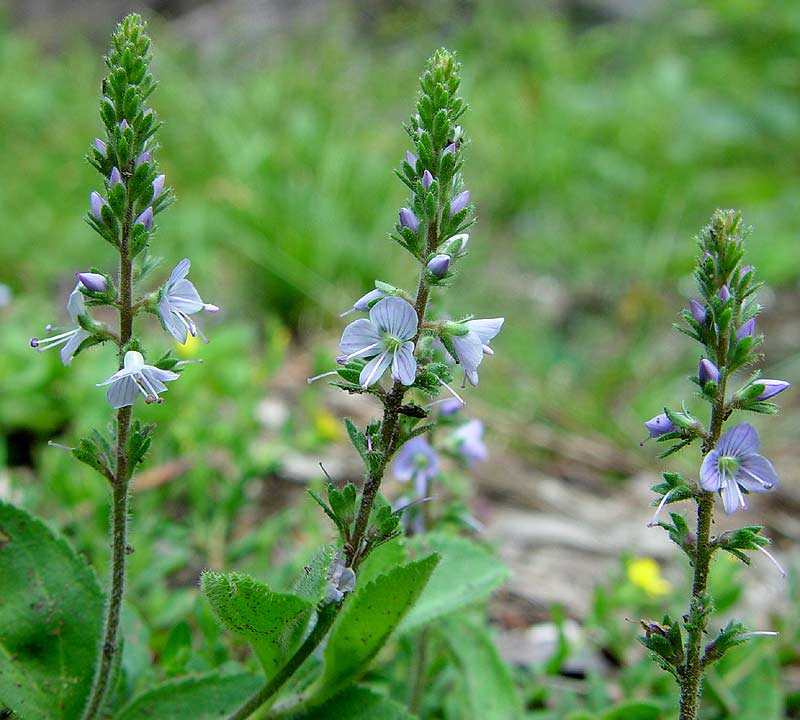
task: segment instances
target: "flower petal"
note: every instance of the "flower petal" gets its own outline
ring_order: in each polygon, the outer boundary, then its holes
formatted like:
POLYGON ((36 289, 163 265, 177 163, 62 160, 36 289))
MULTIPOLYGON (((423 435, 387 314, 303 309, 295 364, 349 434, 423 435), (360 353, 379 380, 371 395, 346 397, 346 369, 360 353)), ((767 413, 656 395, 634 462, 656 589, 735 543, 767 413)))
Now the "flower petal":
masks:
POLYGON ((742 423, 730 429, 722 436, 717 444, 716 449, 720 455, 725 456, 741 457, 758 452, 760 444, 758 433, 754 427, 747 423, 742 423))
POLYGON ((86 313, 84 297, 79 288, 81 284, 78 282, 70 294, 67 303, 66 308, 72 324, 78 325, 78 315, 86 313))
POLYGON ((164 327, 175 339, 179 344, 185 344, 187 339, 188 331, 186 326, 177 315, 173 313, 166 292, 157 306, 158 315, 164 327))
POLYGON ((189 258, 183 258, 173 269, 168 280, 167 285, 168 287, 176 283, 186 277, 189 272, 191 264, 189 258))
POLYGON ((198 292, 192 283, 186 279, 182 279, 168 287, 166 294, 173 309, 189 314, 196 313, 203 309, 203 302, 198 292))
POLYGON ((140 392, 133 378, 129 376, 125 376, 113 382, 109 388, 107 395, 108 402, 111 404, 112 408, 117 409, 132 405, 140 392))
POLYGON ((138 351, 132 350, 125 353, 123 367, 129 374, 138 373, 145 367, 144 358, 138 351))
MULTIPOLYGON (((361 351, 370 346, 375 345, 381 342, 381 337, 379 333, 372 323, 367 318, 360 318, 346 326, 343 332, 340 342, 340 350, 346 355, 353 355, 361 351)), ((380 351, 377 347, 372 355, 377 355, 380 351)))
POLYGON ((725 486, 721 488, 721 495, 726 514, 732 514, 736 512, 740 509, 746 509, 747 506, 738 483, 731 478, 728 478, 725 486))
POLYGON ((468 321, 464 324, 480 338, 482 344, 487 344, 498 334, 504 323, 504 318, 494 318, 490 319, 480 319, 468 321))
POLYGON ((149 381, 166 382, 173 381, 179 378, 179 374, 171 371, 162 369, 154 366, 146 365, 142 371, 142 373, 149 381))
POLYGON ((776 488, 778 484, 778 475, 770 461, 758 454, 751 454, 742 459, 737 474, 737 482, 751 492, 767 492, 776 488))
POLYGON ((417 363, 414 354, 414 344, 409 341, 404 343, 395 353, 392 362, 392 378, 400 382, 405 386, 409 386, 413 384, 416 378, 417 363))
POLYGON ((70 365, 74 355, 80 345, 86 338, 90 337, 90 333, 82 329, 77 329, 73 335, 64 345, 60 351, 60 357, 64 366, 68 366, 70 365))
POLYGON ((700 470, 700 484, 703 490, 710 492, 714 492, 719 490, 722 484, 722 480, 719 472, 718 463, 720 455, 717 450, 711 450, 706 456, 703 461, 700 470))
POLYGON ((373 306, 369 312, 370 320, 379 330, 390 334, 405 341, 414 338, 417 332, 418 322, 416 311, 411 304, 399 297, 391 296, 381 300, 373 306))
POLYGON ((365 388, 370 386, 378 381, 392 362, 392 357, 388 350, 384 350, 381 354, 376 356, 365 365, 360 374, 359 381, 361 386, 365 388))
POLYGON ((465 335, 455 336, 451 336, 452 343, 456 351, 458 361, 467 373, 474 372, 480 364, 483 358, 483 344, 479 336, 475 332, 470 332, 465 335))

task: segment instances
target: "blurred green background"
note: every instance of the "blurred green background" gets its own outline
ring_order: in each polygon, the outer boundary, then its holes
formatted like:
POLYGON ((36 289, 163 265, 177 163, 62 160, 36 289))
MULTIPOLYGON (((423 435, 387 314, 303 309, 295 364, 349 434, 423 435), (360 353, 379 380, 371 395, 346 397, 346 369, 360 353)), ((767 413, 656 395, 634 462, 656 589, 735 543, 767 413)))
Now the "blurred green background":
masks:
MULTIPOLYGON (((67 443, 109 419, 104 393, 93 385, 114 365, 109 348, 88 352, 64 370, 55 353, 35 355, 27 341, 61 318, 75 270, 110 266, 114 255, 80 219, 99 180, 83 158, 100 127, 97 111, 105 37, 125 10, 140 10, 150 17, 159 87, 152 102, 164 122, 158 159, 179 199, 160 219, 154 253, 164 257, 163 275, 183 256, 192 258, 192 278, 204 297, 224 310, 204 323, 212 344, 191 351, 205 363, 187 370, 161 407, 142 409, 142 416, 160 423, 148 489, 135 503, 137 550, 131 563, 137 610, 162 634, 191 610, 198 570, 228 564, 263 575, 282 571, 264 567, 264 553, 284 562, 320 534, 310 507, 270 480, 297 451, 311 455, 342 438, 322 386, 306 388, 305 377, 329 368, 342 323, 336 316, 377 279, 411 286, 412 264, 387 237, 406 194, 393 174, 408 146, 401 125, 412 108, 418 75, 427 56, 442 43, 457 51, 463 64, 463 94, 472 107, 462 122, 470 142, 465 177, 480 218, 445 307, 452 313, 507 317, 493 357, 484 363, 473 409, 485 419, 495 459, 488 474, 501 474, 510 454, 547 465, 556 453, 531 427, 599 441, 634 460, 598 475, 610 487, 653 460, 653 448, 638 452, 643 420, 692 395, 685 378, 696 368, 695 347, 670 328, 692 293, 693 238, 717 207, 737 207, 754 228, 748 256, 769 287, 763 294, 768 376, 800 381, 798 253, 800 174, 800 4, 741 0, 618 2, 364 2, 358 3, 161 3, 154 9, 117 2, 90 13, 57 4, 8 5, 0 18, 0 279, 12 296, 0 310, 0 493, 48 517, 103 569, 106 526, 105 490, 91 473, 44 444, 53 437, 67 443)), ((785 507, 798 507, 798 472, 791 457, 800 423, 796 394, 787 393, 782 420, 771 421, 764 442, 783 474, 785 507)), ((145 336, 159 355, 167 342, 154 321, 145 336)))

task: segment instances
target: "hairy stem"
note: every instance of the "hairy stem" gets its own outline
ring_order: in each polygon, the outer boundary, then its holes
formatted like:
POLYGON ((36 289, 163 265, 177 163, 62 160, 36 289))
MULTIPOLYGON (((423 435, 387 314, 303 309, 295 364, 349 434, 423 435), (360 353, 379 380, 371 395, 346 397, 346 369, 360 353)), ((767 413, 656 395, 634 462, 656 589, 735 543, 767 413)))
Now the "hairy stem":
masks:
MULTIPOLYGON (((392 451, 396 446, 399 412, 407 387, 396 380, 384 401, 384 410, 379 441, 379 446, 383 454, 383 460, 369 475, 365 484, 349 548, 345 549, 347 564, 356 569, 365 556, 361 551, 371 512, 381 484, 392 451)), ((420 272, 416 297, 414 305, 418 321, 418 330, 413 340, 415 347, 420 336, 429 298, 430 289, 426 281, 424 264, 420 272)), ((438 222, 431 222, 428 227, 426 241, 426 256, 439 245, 438 222)))
POLYGON ((319 645, 332 625, 341 607, 341 603, 333 603, 320 610, 316 625, 306 639, 294 654, 276 674, 240 708, 228 717, 228 720, 245 720, 271 700, 286 682, 300 667, 303 663, 319 645))
MULTIPOLYGON (((697 500, 697 521, 692 592, 688 616, 685 664, 681 669, 680 688, 680 711, 679 720, 696 720, 701 691, 703 669, 701 651, 710 613, 708 603, 707 588, 710 563, 713 550, 710 544, 711 525, 713 520, 714 492, 703 492, 697 500)), ((721 376, 712 407, 709 432, 704 441, 701 452, 705 455, 715 447, 720 437, 726 416, 725 399, 727 379, 727 338, 722 338, 716 349, 716 356, 721 376)))
MULTIPOLYGON (((98 665, 88 701, 82 716, 83 720, 94 720, 102 711, 109 688, 114 660, 118 650, 119 627, 124 594, 127 547, 128 494, 129 474, 127 447, 132 411, 129 405, 117 410, 116 455, 116 464, 112 487, 112 518, 111 539, 112 555, 110 588, 98 665)), ((125 347, 132 337, 134 313, 132 307, 132 261, 129 251, 129 232, 132 220, 132 207, 128 205, 119 245, 120 259, 119 272, 120 292, 119 315, 119 363, 122 367, 125 347)))

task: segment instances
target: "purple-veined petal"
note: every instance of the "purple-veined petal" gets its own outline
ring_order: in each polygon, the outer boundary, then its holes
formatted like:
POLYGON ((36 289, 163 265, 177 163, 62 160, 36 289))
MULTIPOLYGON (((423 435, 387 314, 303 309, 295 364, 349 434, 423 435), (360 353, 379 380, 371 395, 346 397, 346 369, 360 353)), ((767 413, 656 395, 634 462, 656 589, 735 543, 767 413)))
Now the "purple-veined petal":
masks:
POLYGON ((776 488, 778 484, 778 475, 770 461, 761 455, 751 454, 741 459, 736 479, 745 488, 751 492, 767 492, 776 488))
POLYGON ((416 311, 411 304, 399 297, 393 296, 382 299, 372 307, 369 313, 371 323, 380 330, 402 340, 409 340, 416 335, 418 322, 416 311))
POLYGON ((60 350, 60 357, 63 365, 68 366, 70 365, 74 355, 80 345, 86 338, 90 337, 91 334, 81 328, 76 330, 75 333, 69 339, 60 350))
POLYGON ((710 492, 715 492, 720 489, 722 481, 718 467, 719 455, 718 450, 712 450, 705 456, 700 469, 700 484, 703 490, 710 492))
POLYGON ((465 335, 451 336, 452 343, 458 357, 456 358, 466 372, 475 371, 480 364, 483 358, 483 344, 479 336, 473 332, 469 332, 465 335))
POLYGON ((179 379, 180 374, 153 366, 145 366, 142 372, 147 378, 153 382, 158 382, 160 383, 173 381, 179 379))
POLYGON ((78 324, 78 316, 86 312, 84 296, 80 291, 80 283, 77 283, 70 294, 66 305, 66 309, 72 323, 76 325, 78 324))
POLYGON ((417 363, 414 354, 414 344, 409 341, 404 343, 395 353, 392 362, 392 378, 407 386, 412 385, 416 378, 417 363))
POLYGON ((392 357, 388 350, 384 350, 383 352, 372 359, 365 365, 360 374, 359 379, 360 384, 364 389, 378 382, 392 361, 392 357))
POLYGON ((380 352, 380 344, 382 339, 378 331, 370 321, 366 318, 361 318, 349 324, 344 329, 340 342, 340 349, 343 354, 349 356, 355 356, 369 348, 373 349, 360 357, 369 357, 376 355, 380 352))
POLYGON ((175 339, 179 344, 185 344, 187 339, 188 329, 178 316, 171 312, 169 298, 165 294, 159 302, 157 308, 158 315, 164 327, 175 339))
POLYGON ((141 391, 139 389, 132 377, 126 376, 112 383, 107 392, 107 399, 111 406, 115 409, 132 405, 141 391))
POLYGON ((171 306, 174 309, 187 314, 192 314, 198 312, 203 309, 203 302, 199 294, 193 284, 188 279, 182 279, 169 285, 166 292, 171 306))
POLYGON ((728 478, 726 483, 721 489, 721 495, 723 502, 724 509, 727 514, 732 514, 736 512, 740 509, 746 509, 747 507, 742 493, 737 482, 731 478, 728 478))
POLYGON ((723 434, 716 446, 716 450, 720 455, 729 456, 740 457, 758 452, 760 444, 758 434, 754 427, 747 423, 742 423, 732 428, 723 434))

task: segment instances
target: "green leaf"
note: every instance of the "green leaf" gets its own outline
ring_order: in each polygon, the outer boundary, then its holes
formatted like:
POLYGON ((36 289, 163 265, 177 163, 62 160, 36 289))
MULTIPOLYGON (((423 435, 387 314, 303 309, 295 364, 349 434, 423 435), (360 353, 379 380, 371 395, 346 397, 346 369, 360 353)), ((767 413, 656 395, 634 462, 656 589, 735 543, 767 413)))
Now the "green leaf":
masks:
POLYGON ((248 697, 256 692, 263 684, 263 679, 251 674, 221 675, 213 673, 205 675, 186 677, 166 682, 139 695, 130 702, 115 716, 114 720, 200 720, 221 720, 237 709, 248 697))
POLYGON ((785 717, 780 668, 777 655, 774 650, 774 639, 765 638, 758 641, 752 640, 746 645, 733 648, 708 672, 709 679, 720 677, 718 681, 728 689, 735 702, 733 717, 737 720, 780 720, 785 717))
POLYGON ((22 720, 72 720, 80 715, 92 682, 101 633, 104 599, 93 572, 62 538, 56 537, 43 523, 11 505, 0 502, 0 577, 5 579, 0 597, 0 701, 6 705, 22 720))
POLYGON ((386 642, 402 618, 419 597, 439 560, 439 555, 431 554, 424 558, 395 568, 363 586, 357 585, 334 624, 324 654, 324 672, 315 689, 308 693, 316 697, 311 704, 315 705, 340 690, 359 676, 386 642))
POLYGON ((406 709, 394 701, 369 689, 353 686, 327 701, 324 705, 305 713, 293 716, 293 720, 414 720, 414 716, 410 715, 406 709))
POLYGON ((443 556, 420 598, 401 623, 399 632, 403 633, 417 629, 445 615, 457 611, 481 601, 505 581, 508 576, 508 570, 494 555, 467 539, 442 533, 430 533, 412 538, 407 545, 418 554, 434 551, 443 556))
POLYGON ((509 670, 500 657, 486 628, 464 618, 449 618, 442 623, 441 637, 448 645, 453 655, 463 683, 464 701, 469 709, 467 717, 481 718, 481 720, 515 720, 523 718, 523 709, 512 680, 509 670))
POLYGON ((634 702, 624 703, 616 706, 604 713, 599 720, 659 720, 663 717, 661 709, 657 704, 649 702, 634 702))
POLYGON ((202 587, 216 616, 227 629, 244 638, 249 642, 260 661, 267 677, 271 677, 281 666, 292 650, 297 636, 298 625, 307 621, 313 606, 311 602, 296 595, 272 592, 267 586, 251 577, 237 573, 223 574, 206 570, 201 577, 202 587))
POLYGON ((192 637, 191 628, 188 622, 184 620, 176 624, 172 629, 167 639, 162 655, 162 663, 167 674, 171 676, 180 674, 184 672, 191 655, 192 645, 192 637))

